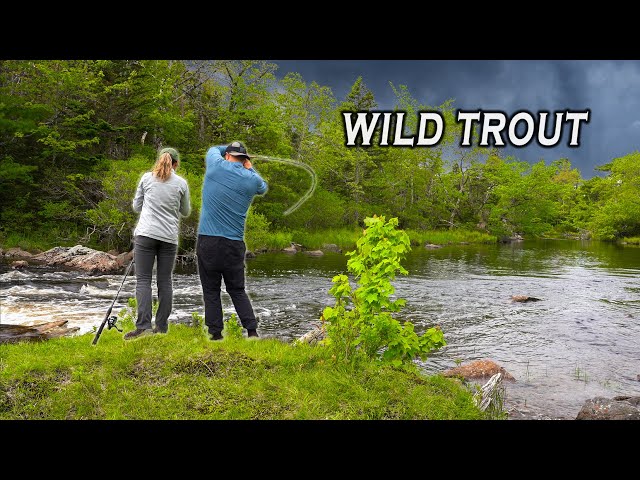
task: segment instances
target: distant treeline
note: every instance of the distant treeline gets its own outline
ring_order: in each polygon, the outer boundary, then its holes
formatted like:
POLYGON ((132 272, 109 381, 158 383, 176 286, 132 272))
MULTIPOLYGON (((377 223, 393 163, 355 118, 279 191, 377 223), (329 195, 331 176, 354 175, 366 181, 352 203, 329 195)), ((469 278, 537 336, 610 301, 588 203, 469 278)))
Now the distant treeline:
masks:
POLYGON ((268 195, 255 199, 248 218, 249 246, 256 249, 268 233, 357 228, 365 217, 376 214, 399 218, 400 228, 418 230, 451 229, 477 230, 500 236, 576 235, 611 240, 640 234, 640 153, 634 152, 617 159, 602 159, 601 175, 585 181, 567 158, 532 164, 505 155, 499 149, 459 146, 460 133, 452 100, 438 106, 424 105, 410 95, 406 86, 389 84, 396 97, 396 108, 407 113, 404 128, 415 132, 419 110, 442 111, 446 126, 443 141, 431 148, 393 148, 380 145, 347 147, 342 112, 377 109, 375 97, 359 77, 345 99, 336 99, 330 89, 293 72, 279 80, 275 75, 279 65, 263 61, 82 60, 0 60, 0 241, 12 236, 49 240, 53 244, 82 244, 119 249, 128 247, 137 217, 130 206, 139 177, 152 166, 158 149, 167 145, 178 149, 183 160, 179 173, 188 180, 192 193, 193 214, 182 221, 181 250, 192 250, 196 236, 205 153, 209 146, 241 140, 252 153, 302 161, 316 171, 318 184, 312 197, 291 215, 283 214, 308 190, 311 180, 307 171, 283 163, 255 161, 255 167, 270 184, 268 195))

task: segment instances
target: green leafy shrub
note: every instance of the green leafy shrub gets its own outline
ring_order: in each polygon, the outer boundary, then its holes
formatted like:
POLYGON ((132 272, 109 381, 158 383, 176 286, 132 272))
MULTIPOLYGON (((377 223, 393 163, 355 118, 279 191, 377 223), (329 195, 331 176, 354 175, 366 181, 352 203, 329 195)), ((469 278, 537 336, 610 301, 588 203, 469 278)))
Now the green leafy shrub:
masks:
POLYGON ((196 312, 192 312, 192 319, 191 326, 196 329, 202 329, 204 326, 204 320, 202 316, 196 312))
POLYGON ((438 327, 429 328, 421 337, 415 333, 413 324, 409 322, 400 323, 391 314, 398 311, 407 303, 402 298, 391 301, 390 297, 396 291, 391 283, 398 272, 404 274, 408 273, 400 262, 411 248, 409 237, 404 231, 397 229, 398 221, 395 217, 386 222, 384 216, 373 216, 364 219, 366 228, 357 242, 356 250, 345 254, 350 257, 347 263, 348 270, 354 277, 359 287, 352 289, 348 276, 341 273, 332 279, 333 285, 329 292, 336 298, 336 304, 323 310, 321 319, 325 322, 327 337, 324 342, 333 349, 334 357, 349 361, 355 361, 361 356, 400 366, 416 358, 425 359, 430 352, 446 344, 442 331, 438 327))
POLYGON ((238 321, 237 315, 234 312, 230 317, 230 318, 224 321, 223 335, 227 338, 234 339, 243 339, 243 331, 242 327, 238 321))
POLYGON ((255 211, 252 204, 248 209, 247 216, 245 234, 245 241, 248 250, 253 251, 268 247, 270 234, 269 229, 270 223, 264 215, 255 211))

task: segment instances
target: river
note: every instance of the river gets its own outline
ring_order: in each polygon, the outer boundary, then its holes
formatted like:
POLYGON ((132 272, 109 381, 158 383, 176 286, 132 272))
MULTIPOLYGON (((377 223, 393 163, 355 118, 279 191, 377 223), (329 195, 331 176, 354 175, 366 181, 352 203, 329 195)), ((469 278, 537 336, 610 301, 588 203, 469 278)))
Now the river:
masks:
MULTIPOLYGON (((596 396, 640 395, 640 248, 587 241, 559 240, 536 240, 509 244, 448 246, 433 250, 415 246, 403 263, 409 274, 397 276, 395 296, 407 299, 407 304, 394 318, 412 321, 418 334, 437 323, 443 331, 447 345, 417 364, 427 375, 473 360, 490 359, 502 366, 517 379, 506 384, 506 404, 513 419, 574 419, 585 401, 596 396), (512 302, 512 295, 536 296, 541 301, 524 303, 512 302)), ((309 331, 318 321, 322 308, 335 302, 329 292, 333 275, 346 272, 346 256, 332 252, 316 258, 305 254, 266 253, 247 260, 247 290, 259 319, 260 335, 294 339, 309 331)), ((123 279, 123 275, 90 276, 83 273, 40 267, 13 270, 5 263, 0 263, 0 323, 28 323, 64 319, 84 333, 91 331, 100 324, 123 279)), ((174 310, 169 321, 190 323, 192 311, 204 314, 199 280, 194 268, 176 268, 174 279, 174 310)), ((117 313, 135 293, 135 276, 127 277, 113 310, 117 313)), ((227 316, 234 311, 230 298, 223 292, 223 306, 227 316)))

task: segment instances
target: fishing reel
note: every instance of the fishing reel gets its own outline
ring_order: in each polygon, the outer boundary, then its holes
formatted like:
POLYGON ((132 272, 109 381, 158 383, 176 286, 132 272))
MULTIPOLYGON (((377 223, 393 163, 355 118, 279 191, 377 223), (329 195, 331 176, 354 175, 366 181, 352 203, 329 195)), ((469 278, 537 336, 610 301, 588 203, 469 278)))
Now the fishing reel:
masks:
POLYGON ((115 328, 117 331, 122 332, 123 332, 123 330, 117 327, 116 324, 117 320, 117 316, 110 316, 107 320, 107 325, 108 329, 115 328))

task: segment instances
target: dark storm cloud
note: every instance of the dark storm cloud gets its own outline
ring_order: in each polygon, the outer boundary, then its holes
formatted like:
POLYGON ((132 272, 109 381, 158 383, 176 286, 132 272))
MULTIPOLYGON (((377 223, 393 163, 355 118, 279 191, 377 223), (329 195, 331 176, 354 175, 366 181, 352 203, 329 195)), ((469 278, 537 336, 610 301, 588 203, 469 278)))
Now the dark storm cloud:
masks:
POLYGON ((506 147, 506 153, 529 162, 544 160, 548 163, 564 156, 588 178, 598 173, 593 168, 607 163, 613 159, 640 150, 640 61, 586 60, 565 61, 558 60, 338 60, 276 61, 279 77, 291 71, 300 73, 307 82, 315 81, 321 85, 329 86, 338 100, 343 99, 359 76, 374 93, 379 109, 390 110, 395 106, 395 98, 389 82, 397 88, 403 84, 420 104, 436 107, 452 98, 454 108, 469 110, 501 110, 510 116, 518 110, 527 110, 536 114, 539 110, 551 111, 591 109, 590 122, 581 126, 580 147, 568 148, 569 129, 567 124, 560 144, 552 148, 545 148, 532 144, 524 148, 506 147))

